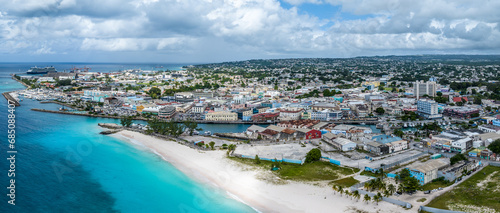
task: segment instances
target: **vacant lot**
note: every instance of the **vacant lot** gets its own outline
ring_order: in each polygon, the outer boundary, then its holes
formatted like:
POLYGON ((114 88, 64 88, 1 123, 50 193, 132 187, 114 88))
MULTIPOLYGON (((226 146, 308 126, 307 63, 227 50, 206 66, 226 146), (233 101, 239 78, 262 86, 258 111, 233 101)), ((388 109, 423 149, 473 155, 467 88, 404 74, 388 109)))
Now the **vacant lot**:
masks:
POLYGON ((443 209, 468 212, 499 212, 500 208, 500 167, 487 166, 483 169, 450 191, 432 200, 427 206, 443 209))
POLYGON ((352 177, 346 177, 348 178, 339 179, 331 182, 331 184, 336 185, 343 186, 341 187, 347 188, 352 186, 358 183, 359 183, 359 181, 352 177))
MULTIPOLYGON (((282 179, 290 180, 305 181, 312 181, 335 180, 345 176, 353 174, 360 170, 356 168, 341 167, 328 162, 318 161, 311 163, 306 163, 302 165, 290 163, 279 163, 280 169, 272 172, 282 179)), ((230 157, 230 159, 237 161, 244 164, 254 166, 260 169, 269 170, 273 167, 273 162, 261 160, 259 164, 256 164, 256 160, 251 159, 230 157)))

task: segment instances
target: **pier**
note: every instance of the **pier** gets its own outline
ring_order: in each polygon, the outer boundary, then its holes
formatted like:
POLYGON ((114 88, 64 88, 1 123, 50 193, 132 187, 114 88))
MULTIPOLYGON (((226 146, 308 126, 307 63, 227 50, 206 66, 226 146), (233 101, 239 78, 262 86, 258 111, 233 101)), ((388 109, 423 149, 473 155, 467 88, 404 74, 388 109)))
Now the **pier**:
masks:
POLYGON ((1 94, 7 99, 9 105, 10 103, 11 105, 11 103, 15 105, 16 107, 21 106, 19 102, 10 95, 11 92, 5 92, 1 94))

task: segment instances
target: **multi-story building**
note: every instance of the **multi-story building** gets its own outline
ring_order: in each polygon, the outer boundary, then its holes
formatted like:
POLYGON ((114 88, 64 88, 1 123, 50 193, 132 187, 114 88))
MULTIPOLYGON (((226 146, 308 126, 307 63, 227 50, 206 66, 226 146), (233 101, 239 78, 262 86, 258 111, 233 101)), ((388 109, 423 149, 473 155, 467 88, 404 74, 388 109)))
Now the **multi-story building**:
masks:
POLYGON ((487 125, 482 125, 478 127, 478 129, 484 131, 482 132, 487 132, 491 133, 500 132, 500 127, 498 126, 497 126, 486 124, 487 125))
POLYGON ((176 112, 176 108, 173 106, 166 106, 161 108, 160 108, 158 113, 158 117, 163 118, 171 118, 176 112))
POLYGON ((409 169, 410 173, 410 176, 415 178, 419 181, 420 185, 423 185, 437 178, 438 178, 438 170, 447 166, 448 166, 448 163, 440 160, 441 159, 437 159, 433 160, 430 160, 422 164, 414 165, 415 164, 410 165, 407 169, 409 169))
POLYGON ((286 110, 284 109, 280 111, 280 120, 299 120, 302 113, 303 109, 291 110, 286 110))
POLYGON ((250 121, 251 119, 252 114, 253 116, 253 110, 251 109, 240 109, 235 112, 238 114, 238 119, 240 119, 244 121, 250 121))
POLYGON ((440 118, 443 116, 442 115, 438 113, 438 104, 436 101, 427 99, 422 99, 417 101, 417 114, 427 119, 435 119, 440 118))
POLYGON ((479 109, 476 109, 468 107, 462 107, 456 106, 454 107, 450 107, 443 110, 443 114, 447 116, 449 116, 464 119, 468 119, 474 116, 477 116, 479 113, 479 109), (478 114, 477 115, 473 115, 476 114, 478 114))
POLYGON ((414 84, 414 93, 417 98, 427 95, 432 97, 436 96, 436 92, 437 86, 436 82, 430 81, 424 83, 424 81, 416 81, 414 84))
POLYGON ((312 111, 311 114, 311 118, 312 120, 316 120, 327 121, 328 116, 328 112, 330 111, 326 110, 323 110, 325 111, 312 111))
POLYGON ((205 109, 206 109, 207 105, 202 103, 197 103, 199 104, 194 104, 196 105, 192 107, 191 112, 194 113, 204 113, 205 109))
POLYGON ((464 138, 455 141, 451 143, 451 151, 455 152, 464 153, 465 153, 466 150, 472 148, 473 143, 471 138, 464 138))
POLYGON ((237 113, 224 111, 219 111, 221 112, 215 112, 207 113, 205 116, 205 120, 210 121, 237 121, 238 118, 237 113))

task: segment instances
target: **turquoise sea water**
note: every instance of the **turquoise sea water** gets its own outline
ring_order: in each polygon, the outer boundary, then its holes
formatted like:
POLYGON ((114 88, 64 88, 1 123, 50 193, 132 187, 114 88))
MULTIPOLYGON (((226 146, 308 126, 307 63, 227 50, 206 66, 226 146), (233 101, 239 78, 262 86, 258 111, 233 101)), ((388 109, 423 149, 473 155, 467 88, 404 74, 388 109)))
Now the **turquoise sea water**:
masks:
MULTIPOLYGON (((133 145, 108 136, 98 134, 101 130, 96 124, 102 122, 119 122, 113 119, 92 118, 37 112, 29 110, 33 108, 59 108, 53 104, 43 104, 27 99, 21 102, 22 106, 16 109, 16 148, 18 152, 16 156, 16 206, 12 207, 7 202, 7 188, 9 179, 7 176, 8 164, 6 160, 7 140, 7 111, 6 100, 2 97, 0 101, 0 133, 1 140, 0 185, 3 189, 0 201, 0 212, 255 212, 252 208, 231 198, 223 191, 210 185, 203 184, 188 177, 156 155, 139 146, 133 145)), ((0 92, 24 88, 10 78, 7 74, 13 70, 4 68, 0 64, 0 92)))

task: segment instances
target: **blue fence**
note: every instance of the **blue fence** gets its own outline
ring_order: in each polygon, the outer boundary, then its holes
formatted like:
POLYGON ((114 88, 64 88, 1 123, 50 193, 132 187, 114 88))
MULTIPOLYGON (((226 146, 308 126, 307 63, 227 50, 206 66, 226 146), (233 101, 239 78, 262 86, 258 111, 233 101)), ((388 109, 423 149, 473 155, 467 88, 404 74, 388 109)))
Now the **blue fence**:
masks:
POLYGON ((387 177, 392 178, 396 178, 397 176, 397 174, 387 173, 387 177))
POLYGON ((376 173, 377 169, 374 169, 369 167, 365 167, 364 171, 365 169, 365 171, 369 171, 373 173, 376 173))
POLYGON ((331 159, 328 157, 322 157, 324 156, 320 157, 328 160, 329 160, 330 163, 340 166, 341 164, 341 162, 337 160, 331 159))

